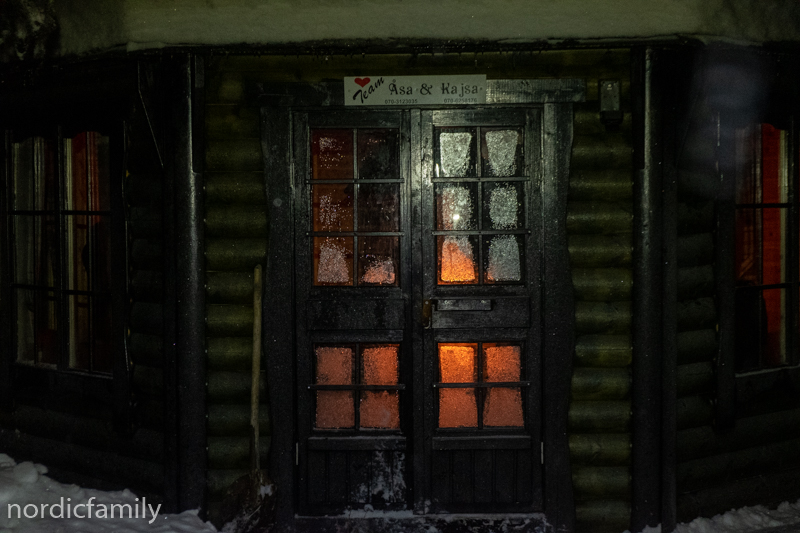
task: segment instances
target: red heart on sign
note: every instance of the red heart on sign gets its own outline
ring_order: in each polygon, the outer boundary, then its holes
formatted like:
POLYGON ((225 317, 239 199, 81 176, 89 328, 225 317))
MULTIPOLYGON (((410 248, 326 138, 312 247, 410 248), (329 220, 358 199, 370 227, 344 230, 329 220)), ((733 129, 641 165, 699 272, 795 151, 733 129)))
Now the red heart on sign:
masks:
POLYGON ((370 81, 370 78, 366 77, 368 78, 355 78, 355 83, 362 87, 362 88, 367 85, 370 81))

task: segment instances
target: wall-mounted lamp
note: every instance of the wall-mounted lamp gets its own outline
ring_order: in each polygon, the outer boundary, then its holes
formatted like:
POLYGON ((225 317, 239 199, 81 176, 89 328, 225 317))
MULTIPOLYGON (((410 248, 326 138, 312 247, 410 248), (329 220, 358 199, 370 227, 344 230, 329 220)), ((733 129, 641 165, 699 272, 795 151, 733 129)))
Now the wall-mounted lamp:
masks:
POLYGON ((600 80, 598 89, 600 102, 600 120, 607 126, 615 126, 621 124, 623 117, 623 113, 621 109, 620 84, 620 80, 600 80))

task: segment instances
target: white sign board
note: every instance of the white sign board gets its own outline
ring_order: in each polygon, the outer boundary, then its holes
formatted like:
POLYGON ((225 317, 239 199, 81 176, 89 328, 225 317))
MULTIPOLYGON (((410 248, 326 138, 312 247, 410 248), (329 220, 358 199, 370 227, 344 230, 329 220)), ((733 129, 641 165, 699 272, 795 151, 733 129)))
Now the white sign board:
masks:
POLYGON ((432 105, 471 104, 482 104, 486 102, 486 75, 443 75, 441 76, 365 76, 344 78, 344 93, 345 105, 352 106, 432 105))

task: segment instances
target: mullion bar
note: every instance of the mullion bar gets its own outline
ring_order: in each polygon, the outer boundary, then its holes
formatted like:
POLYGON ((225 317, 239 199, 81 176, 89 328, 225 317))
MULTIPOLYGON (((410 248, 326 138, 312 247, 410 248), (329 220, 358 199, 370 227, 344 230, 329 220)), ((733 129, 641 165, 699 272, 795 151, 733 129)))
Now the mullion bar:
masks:
MULTIPOLYGON (((361 385, 360 373, 361 367, 361 343, 356 343, 355 352, 354 363, 352 371, 351 382, 354 385, 361 385)), ((354 409, 354 429, 359 432, 360 429, 360 406, 361 398, 360 389, 356 388, 353 388, 353 400, 355 404, 354 409)))
POLYGON ((791 202, 774 202, 772 203, 739 203, 735 205, 735 209, 748 209, 771 208, 790 208, 793 206, 791 202))
POLYGON ((308 385, 307 390, 364 390, 369 391, 376 390, 380 391, 385 390, 405 390, 405 384, 389 385, 369 385, 358 383, 343 385, 336 385, 314 384, 308 385))
POLYGON ((507 387, 526 387, 531 385, 531 381, 514 381, 512 382, 483 382, 461 383, 439 382, 433 383, 433 388, 484 388, 507 387))
MULTIPOLYGON (((482 137, 481 128, 479 125, 476 129, 476 174, 479 179, 477 186, 476 196, 477 208, 477 218, 479 230, 483 231, 483 176, 482 172, 483 168, 482 151, 482 137)), ((478 284, 480 286, 484 285, 484 272, 483 247, 483 233, 479 233, 477 256, 478 284)), ((478 409, 478 422, 479 428, 482 428, 482 409, 478 409)), ((479 355, 481 351, 482 342, 479 346, 479 355)))
MULTIPOLYGON (((353 239, 353 249, 352 266, 353 286, 358 287, 358 251, 359 247, 358 238, 358 221, 359 211, 358 198, 359 192, 358 177, 358 129, 354 127, 352 131, 353 157, 353 166, 352 170, 353 176, 353 228, 354 232, 353 239)), ((358 408, 355 413, 358 419, 358 408)))
POLYGON ((435 236, 440 235, 514 235, 530 234, 530 231, 523 229, 517 230, 435 230, 430 233, 435 236))
MULTIPOLYGON (((86 296, 88 317, 88 353, 89 371, 93 373, 95 364, 94 359, 94 301, 91 294, 96 284, 96 271, 95 267, 96 251, 94 216, 89 215, 86 220, 87 226, 87 238, 89 249, 87 267, 87 279, 89 295, 86 296)), ((93 185, 94 171, 92 157, 92 151, 96 144, 95 133, 86 131, 85 136, 85 144, 87 196, 87 209, 91 212, 94 207, 94 189, 93 185)))
POLYGON ((307 232, 307 236, 316 237, 340 237, 363 236, 386 237, 399 237, 405 234, 402 232, 357 232, 353 231, 347 232, 325 232, 311 231, 307 232))
MULTIPOLYGON (((477 424, 479 430, 483 429, 484 425, 484 420, 483 413, 485 405, 485 387, 476 387, 475 394, 476 398, 477 424)), ((484 384, 483 366, 484 352, 483 342, 479 342, 478 347, 476 361, 477 369, 477 383, 484 384)), ((478 137, 480 143, 480 134, 478 137)), ((479 165, 480 168, 483 165, 479 165)))

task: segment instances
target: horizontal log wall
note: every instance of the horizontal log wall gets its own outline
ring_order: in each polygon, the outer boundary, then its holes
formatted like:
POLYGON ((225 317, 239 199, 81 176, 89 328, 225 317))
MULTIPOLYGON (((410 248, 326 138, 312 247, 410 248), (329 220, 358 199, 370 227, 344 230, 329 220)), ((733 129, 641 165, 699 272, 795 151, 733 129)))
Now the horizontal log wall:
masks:
POLYGON ((567 224, 575 300, 576 348, 569 416, 569 437, 578 530, 595 533, 624 531, 630 526, 631 459, 631 386, 630 367, 632 360, 631 337, 632 259, 632 157, 630 101, 628 90, 629 66, 628 54, 618 53, 608 60, 606 71, 586 80, 588 87, 597 87, 599 79, 621 79, 623 88, 624 121, 620 126, 607 128, 600 120, 599 103, 595 95, 575 107, 575 114, 567 224))
MULTIPOLYGON (((248 472, 250 465, 250 403, 253 323, 253 267, 264 261, 268 233, 265 192, 260 141, 259 110, 244 103, 244 84, 239 71, 222 71, 209 67, 206 101, 206 145, 205 220, 206 300, 208 435, 208 468, 207 482, 209 519, 221 526, 221 505, 226 491, 233 482, 248 472)), ((260 420, 260 446, 261 464, 266 465, 269 446, 269 423, 265 389, 262 381, 260 420)))
POLYGON ((716 115, 701 104, 694 108, 691 127, 681 126, 685 139, 678 163, 677 256, 678 276, 677 299, 677 513, 678 522, 701 516, 710 516, 742 505, 773 504, 800 496, 800 375, 795 368, 737 376, 735 388, 735 421, 732 428, 721 429, 715 426, 715 408, 719 393, 717 370, 719 343, 718 324, 723 310, 718 308, 715 265, 719 234, 715 208, 719 191, 718 156, 716 115))

